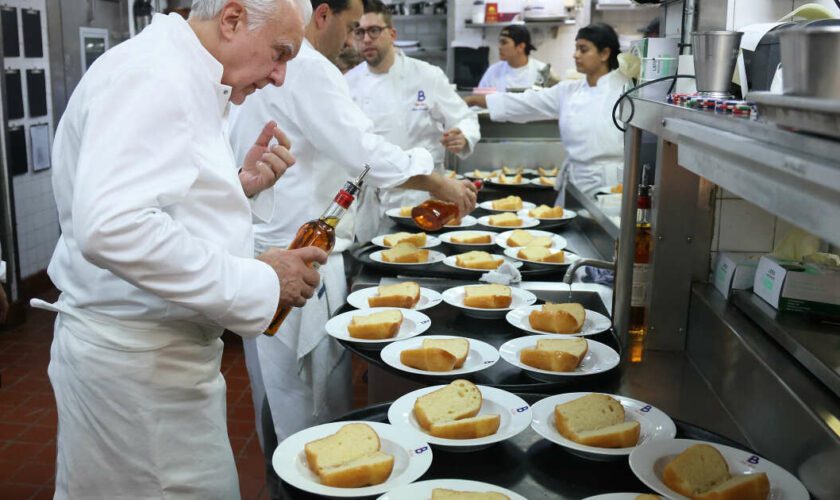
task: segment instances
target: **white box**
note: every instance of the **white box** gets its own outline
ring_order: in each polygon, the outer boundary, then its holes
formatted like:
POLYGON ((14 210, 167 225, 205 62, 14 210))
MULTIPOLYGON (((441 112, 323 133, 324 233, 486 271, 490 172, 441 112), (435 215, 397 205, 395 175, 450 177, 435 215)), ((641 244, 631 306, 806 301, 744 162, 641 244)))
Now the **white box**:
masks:
POLYGON ((754 293, 763 299, 779 311, 810 313, 821 316, 840 317, 840 271, 829 270, 817 265, 781 259, 766 255, 760 258, 754 281, 754 293))
POLYGON ((712 280, 715 287, 724 297, 728 299, 732 290, 745 290, 753 287, 755 275, 758 266, 759 260, 763 254, 759 253, 745 253, 719 252, 717 256, 712 277, 712 280))
POLYGON ((631 43, 631 53, 638 56, 641 59, 647 59, 667 57, 668 58, 678 58, 678 46, 679 40, 676 38, 642 38, 631 43))

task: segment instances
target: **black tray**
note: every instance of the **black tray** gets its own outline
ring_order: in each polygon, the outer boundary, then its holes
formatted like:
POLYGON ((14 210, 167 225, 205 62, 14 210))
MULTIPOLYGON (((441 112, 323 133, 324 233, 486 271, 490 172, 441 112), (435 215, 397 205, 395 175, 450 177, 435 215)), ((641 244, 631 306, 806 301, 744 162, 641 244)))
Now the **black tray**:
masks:
MULTIPOLYGON (((626 459, 608 462, 591 461, 569 453, 563 448, 542 438, 529 427, 517 436, 479 451, 466 453, 452 453, 433 448, 433 461, 431 467, 418 481, 434 479, 462 479, 486 482, 509 489, 531 500, 550 499, 579 499, 595 495, 616 492, 651 492, 633 473, 626 459)), ((727 438, 679 420, 674 420, 677 430, 677 438, 693 439, 718 443, 748 451, 748 448, 727 438)), ((390 403, 384 403, 357 410, 343 416, 335 421, 352 421, 361 420, 387 423, 387 413, 390 403)), ((288 498, 297 499, 319 498, 280 482, 288 498)), ((516 394, 531 405, 548 396, 544 394, 516 394)))
MULTIPOLYGON (((384 363, 381 358, 379 350, 360 349, 353 344, 343 341, 338 341, 346 348, 366 361, 400 377, 422 384, 433 385, 444 383, 454 378, 465 378, 475 383, 499 388, 513 392, 546 392, 584 390, 610 392, 617 390, 620 380, 620 366, 604 373, 583 377, 568 377, 568 381, 548 382, 531 378, 522 370, 501 359, 493 366, 481 371, 448 378, 444 376, 428 376, 400 371, 384 363)), ((531 334, 512 326, 504 319, 477 319, 465 316, 459 309, 442 302, 440 305, 421 311, 432 319, 432 325, 423 335, 456 335, 483 341, 498 349, 502 344, 514 338, 531 334)), ((585 308, 609 316, 597 292, 573 291, 570 301, 569 292, 535 291, 540 301, 547 300, 554 302, 580 302, 585 308)), ((610 330, 586 338, 606 344, 621 355, 622 350, 614 331, 610 330)), ((453 284, 438 286, 425 284, 423 286, 441 291, 453 284)), ((353 310, 352 306, 345 304, 338 313, 353 310)))
MULTIPOLYGON (((370 259, 370 253, 384 249, 375 245, 369 244, 352 250, 350 254, 354 259, 364 265, 369 266, 386 275, 395 276, 396 274, 410 276, 445 278, 475 281, 484 273, 458 269, 446 265, 441 262, 424 265, 403 265, 382 263, 370 259)), ((542 280, 550 280, 561 281, 568 265, 562 265, 550 267, 540 266, 534 267, 527 263, 523 263, 523 265, 519 270, 524 279, 531 279, 538 277, 542 280)), ((499 248, 490 253, 500 253, 503 249, 499 248)))

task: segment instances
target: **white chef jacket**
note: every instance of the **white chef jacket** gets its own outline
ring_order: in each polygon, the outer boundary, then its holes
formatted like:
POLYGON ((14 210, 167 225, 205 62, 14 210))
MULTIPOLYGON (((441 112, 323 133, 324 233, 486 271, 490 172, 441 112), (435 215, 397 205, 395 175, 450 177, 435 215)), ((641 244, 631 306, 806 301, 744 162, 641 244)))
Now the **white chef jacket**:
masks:
POLYGON ((220 83, 223 67, 202 45, 184 20, 176 15, 159 16, 157 33, 111 49, 98 59, 76 88, 57 129, 53 151, 52 179, 62 233, 47 271, 67 304, 104 316, 127 320, 184 321, 217 325, 244 336, 257 336, 268 326, 279 299, 279 279, 271 267, 253 258, 252 216, 224 130, 231 88, 220 83))
MULTIPOLYGON (((477 116, 456 93, 443 72, 437 67, 420 60, 405 56, 398 48, 394 63, 387 73, 379 74, 371 72, 367 63, 360 64, 345 75, 354 101, 374 123, 374 131, 402 148, 422 147, 432 153, 437 169, 441 173, 446 151, 440 141, 444 131, 453 128, 460 128, 467 142, 467 148, 457 155, 462 159, 472 154, 475 145, 480 139, 480 129, 477 116)), ((366 241, 375 236, 377 224, 387 210, 392 208, 418 204, 430 196, 427 192, 401 189, 383 190, 374 190, 369 187, 359 205, 356 229, 359 240, 366 241)))
MULTIPOLYGON (((431 154, 423 148, 404 150, 375 134, 374 125, 353 102, 346 82, 336 66, 305 40, 297 57, 288 63, 285 83, 280 87, 265 87, 232 111, 230 137, 236 159, 241 160, 266 121, 274 120, 289 139, 296 162, 275 184, 276 208, 269 222, 255 225, 256 251, 269 247, 287 247, 302 224, 321 215, 345 181, 361 172, 365 162, 371 166, 364 183, 379 187, 393 187, 413 176, 430 174, 434 167, 431 154)), ((340 376, 349 362, 342 348, 327 336, 323 327, 332 312, 344 302, 347 290, 341 253, 354 239, 352 214, 347 214, 337 227, 335 247, 328 263, 321 268, 322 288, 304 307, 293 309, 274 337, 256 338, 256 349, 248 345, 246 360, 252 382, 261 374, 278 439, 337 415, 350 408, 350 378, 340 376), (330 391, 342 393, 346 400, 336 401, 330 391), (282 375, 297 372, 297 379, 282 375)), ((262 393, 253 393, 256 415, 261 415, 262 393)))
POLYGON ((530 88, 536 84, 541 84, 540 72, 547 64, 532 57, 529 57, 527 64, 518 68, 514 68, 506 61, 500 61, 490 66, 480 80, 479 87, 486 88, 494 87, 497 91, 502 92, 509 88, 530 88))
POLYGON ((53 152, 53 182, 62 233, 48 271, 62 295, 54 306, 35 300, 32 305, 58 311, 48 373, 56 398, 58 418, 56 498, 187 498, 230 499, 239 497, 238 477, 225 423, 225 382, 220 371, 223 327, 247 337, 259 335, 269 323, 279 301, 279 281, 273 268, 253 258, 251 208, 243 191, 225 131, 230 87, 220 84, 224 67, 205 49, 183 17, 158 15, 140 35, 106 52, 89 69, 73 93, 57 129, 53 152))
MULTIPOLYGON (((620 181, 620 172, 623 167, 624 136, 613 124, 611 116, 614 104, 629 80, 616 69, 600 78, 594 87, 589 85, 585 79, 562 82, 548 89, 530 90, 520 94, 495 94, 487 96, 487 106, 493 121, 511 121, 521 123, 537 120, 558 119, 561 138, 568 154, 562 170, 584 192, 600 187, 614 185, 620 181)), ((565 178, 562 172, 557 178, 561 182, 565 178)))

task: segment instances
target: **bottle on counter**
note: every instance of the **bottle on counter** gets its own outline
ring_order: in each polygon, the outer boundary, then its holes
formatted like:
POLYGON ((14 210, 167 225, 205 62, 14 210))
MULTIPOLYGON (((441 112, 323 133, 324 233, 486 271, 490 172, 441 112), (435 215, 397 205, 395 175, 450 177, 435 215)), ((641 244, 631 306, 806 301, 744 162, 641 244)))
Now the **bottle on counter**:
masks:
POLYGON ((649 167, 645 165, 643 173, 643 180, 638 189, 636 228, 635 236, 630 318, 628 332, 631 337, 641 338, 646 335, 648 327, 648 318, 647 295, 649 266, 652 250, 651 217, 651 194, 652 188, 647 182, 645 173, 649 167))
MULTIPOLYGON (((416 225, 425 231, 436 231, 440 229, 448 223, 460 217, 457 205, 455 203, 434 199, 429 199, 416 206, 412 209, 411 216, 416 225)), ((480 190, 483 186, 483 181, 477 180, 472 183, 480 190)))
MULTIPOLYGON (((328 253, 332 250, 335 244, 335 228, 351 205, 362 186, 364 177, 371 168, 366 164, 358 177, 353 180, 348 180, 339 191, 332 202, 319 218, 305 223, 299 228, 293 241, 288 247, 289 250, 312 246, 316 246, 328 253)), ((272 320, 264 334, 270 336, 275 335, 280 326, 291 311, 292 306, 279 306, 272 320)), ((311 265, 318 266, 317 262, 311 265)))

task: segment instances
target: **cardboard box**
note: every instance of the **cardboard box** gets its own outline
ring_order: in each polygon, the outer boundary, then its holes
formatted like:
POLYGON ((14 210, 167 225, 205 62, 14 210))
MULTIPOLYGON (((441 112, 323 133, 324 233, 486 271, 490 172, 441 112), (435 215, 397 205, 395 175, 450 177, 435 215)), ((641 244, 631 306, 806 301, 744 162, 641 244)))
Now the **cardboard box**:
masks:
POLYGON ((720 252, 717 256, 714 267, 712 278, 713 283, 715 287, 724 297, 728 299, 732 290, 745 290, 753 287, 755 275, 762 253, 746 253, 720 252))
POLYGON ((668 58, 678 58, 678 46, 679 40, 676 38, 642 38, 631 43, 631 53, 636 55, 641 59, 668 58))
POLYGON ((754 281, 754 293, 780 311, 807 313, 823 316, 840 317, 840 272, 812 264, 803 263, 796 261, 779 259, 766 255, 760 258, 754 281))

